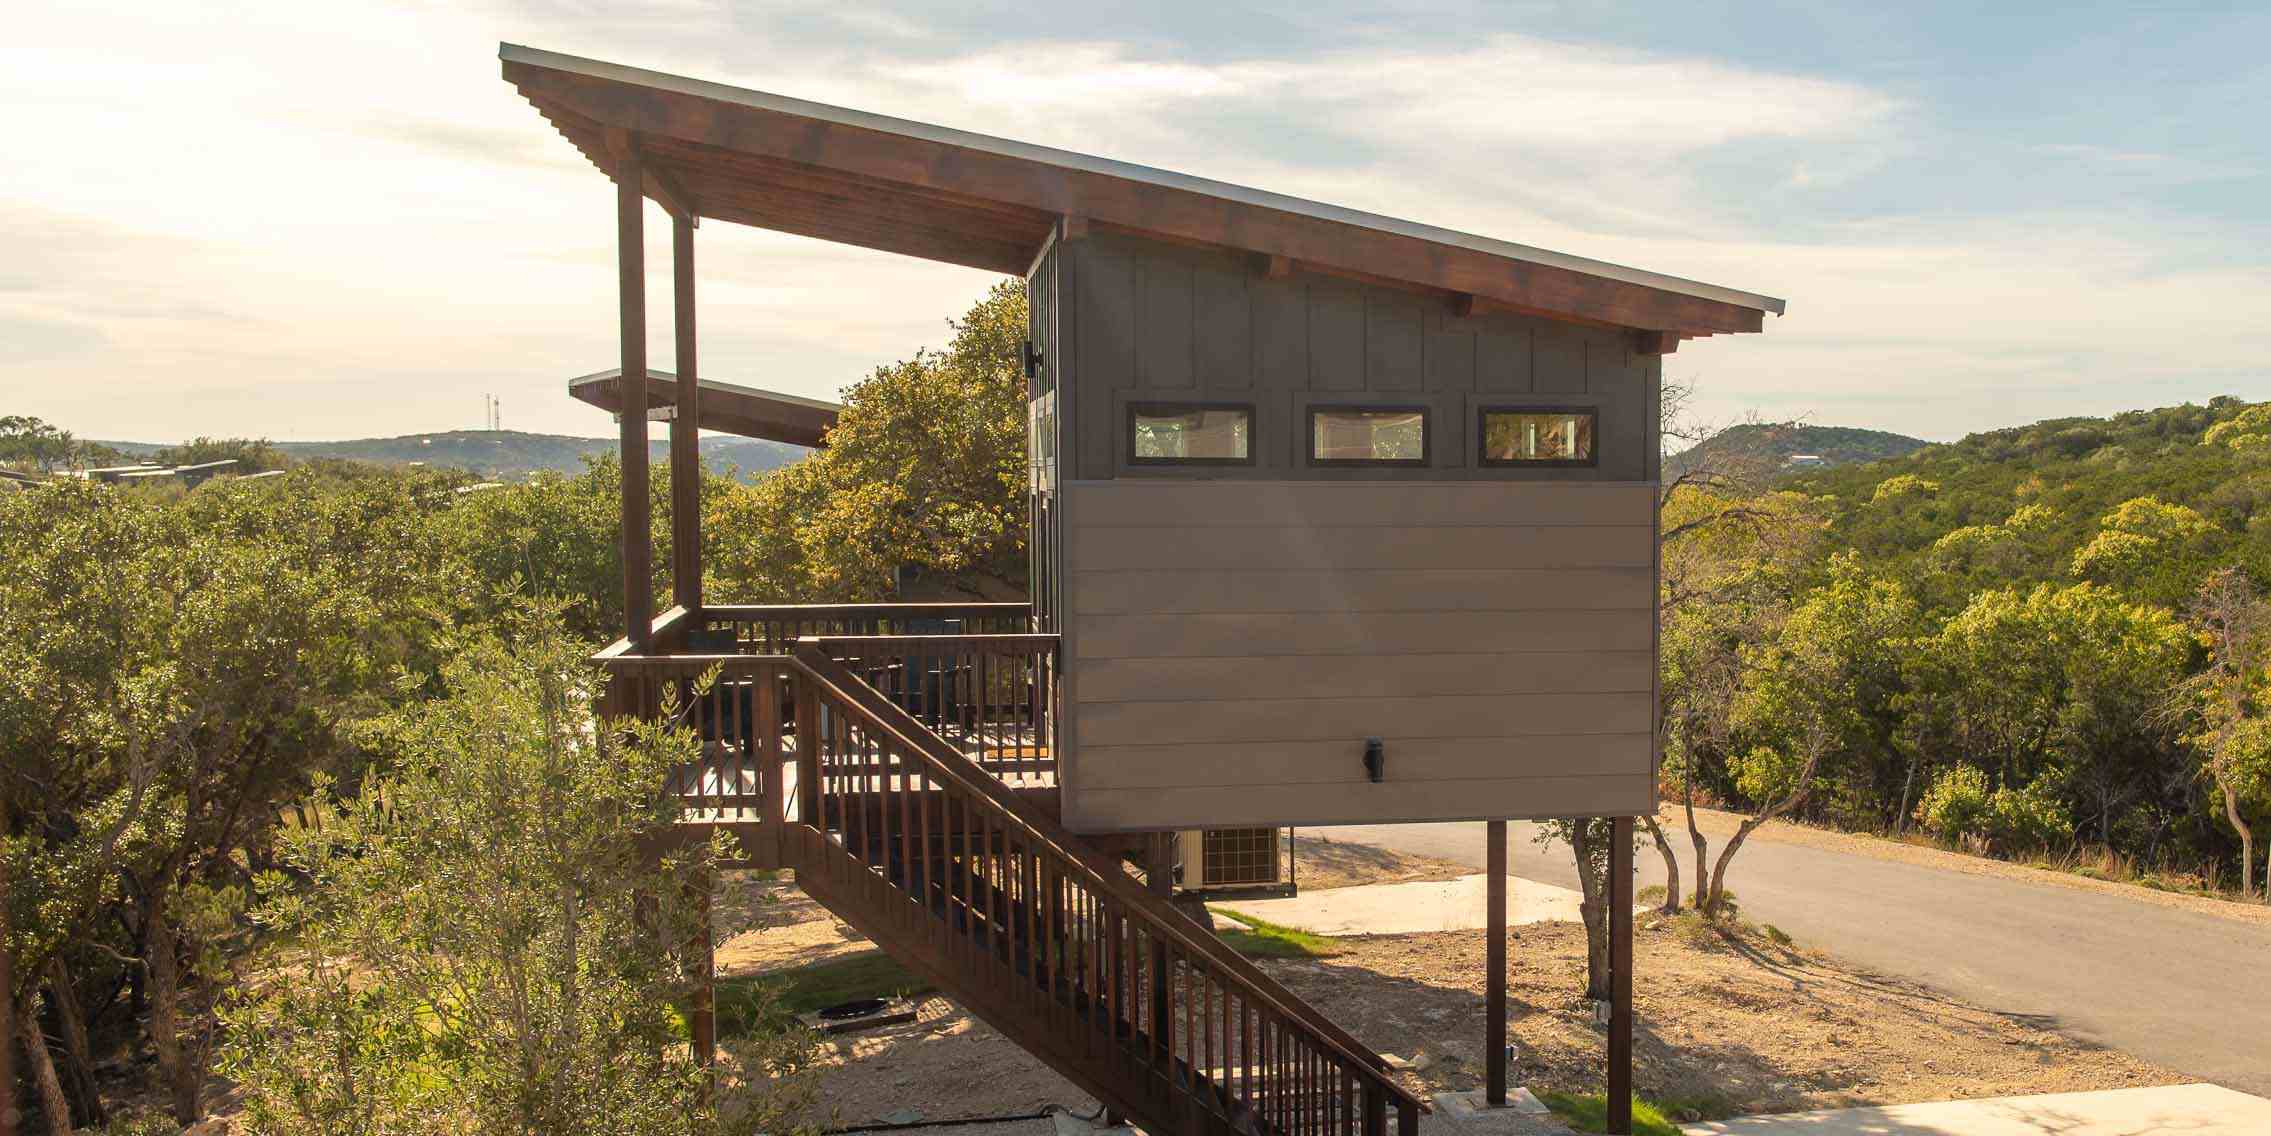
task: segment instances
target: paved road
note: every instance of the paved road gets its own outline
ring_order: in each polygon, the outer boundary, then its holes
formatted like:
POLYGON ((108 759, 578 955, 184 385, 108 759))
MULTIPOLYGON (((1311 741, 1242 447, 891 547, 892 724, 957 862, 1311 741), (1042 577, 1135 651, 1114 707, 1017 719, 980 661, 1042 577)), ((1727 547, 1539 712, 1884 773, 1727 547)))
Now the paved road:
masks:
MULTIPOLYGON (((1916 980, 1986 1007, 2019 1016, 2243 1092, 2271 1096, 2271 1037, 2261 1026, 2271 1019, 2271 925, 2240 922, 2110 894, 1987 876, 1752 837, 1730 868, 1728 885, 1749 917, 1867 968, 1916 980)), ((1480 866, 1485 858, 1481 823, 1337 827, 1301 830, 1480 866)), ((1575 888, 1575 871, 1567 847, 1535 844, 1536 825, 1515 824, 1508 837, 1512 871, 1519 877, 1575 888)), ((1638 858, 1641 885, 1661 882, 1662 861, 1644 840, 1638 858)))

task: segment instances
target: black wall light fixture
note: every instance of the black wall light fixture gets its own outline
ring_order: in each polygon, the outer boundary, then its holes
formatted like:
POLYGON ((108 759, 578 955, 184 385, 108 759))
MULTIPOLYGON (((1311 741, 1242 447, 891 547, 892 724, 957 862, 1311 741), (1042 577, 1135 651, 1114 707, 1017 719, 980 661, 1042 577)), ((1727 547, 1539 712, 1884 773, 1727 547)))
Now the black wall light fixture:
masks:
POLYGON ((1383 739, 1375 737, 1366 739, 1363 754, 1363 762, 1369 780, 1375 784, 1384 781, 1385 752, 1383 739))

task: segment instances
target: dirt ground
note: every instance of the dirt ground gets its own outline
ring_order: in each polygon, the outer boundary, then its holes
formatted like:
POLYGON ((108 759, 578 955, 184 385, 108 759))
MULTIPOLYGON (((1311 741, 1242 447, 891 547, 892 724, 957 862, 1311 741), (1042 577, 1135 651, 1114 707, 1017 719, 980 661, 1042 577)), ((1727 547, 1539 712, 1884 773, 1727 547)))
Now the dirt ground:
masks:
MULTIPOLYGON (((2175 1073, 1899 981, 1858 971, 1819 954, 1773 944, 1759 934, 1724 935, 1692 921, 1645 919, 1635 935, 1635 1080, 1644 1096, 1693 1104, 1705 1116, 2110 1088, 2182 1081, 2175 1073)), ((1469 931, 1342 940, 1343 952, 1325 960, 1264 962, 1288 987, 1315 1001, 1376 1049, 1410 1057, 1425 1049, 1436 1057, 1418 1077, 1428 1091, 1472 1089, 1481 1078, 1483 934, 1469 931)), ((1535 1090, 1598 1090, 1605 1036, 1582 997, 1585 939, 1577 924, 1549 922, 1513 931, 1509 995, 1519 1056, 1515 1079, 1535 1090)))
MULTIPOLYGON (((1692 921, 1644 917, 1635 939, 1636 1083, 1644 1095, 1686 1106, 1697 1117, 2177 1083, 2178 1074, 1938 994, 1911 983, 1862 972, 1798 945, 1777 945, 1758 933, 1723 934, 1692 921)), ((1483 934, 1463 932, 1339 939, 1333 957, 1259 962, 1378 1051, 1418 1059, 1411 1087, 1428 1092, 1474 1088, 1482 1076, 1483 934)), ((912 1108, 929 1120, 1035 1112, 1051 1104, 1083 1109, 1093 1103, 1083 1093, 942 996, 922 999, 918 1021, 829 1042, 816 1122, 853 1126, 912 1108)), ((1509 991, 1518 1056, 1515 1079, 1535 1090, 1598 1090, 1606 1040, 1582 995, 1584 935, 1575 923, 1548 923, 1515 930, 1509 991)), ((761 972, 874 949, 784 882, 755 885, 780 899, 760 906, 768 926, 730 941, 718 956, 728 973, 761 972)), ((1307 887, 1320 879, 1400 881, 1466 874, 1459 867, 1346 843, 1309 842, 1323 854, 1301 868, 1307 887)))

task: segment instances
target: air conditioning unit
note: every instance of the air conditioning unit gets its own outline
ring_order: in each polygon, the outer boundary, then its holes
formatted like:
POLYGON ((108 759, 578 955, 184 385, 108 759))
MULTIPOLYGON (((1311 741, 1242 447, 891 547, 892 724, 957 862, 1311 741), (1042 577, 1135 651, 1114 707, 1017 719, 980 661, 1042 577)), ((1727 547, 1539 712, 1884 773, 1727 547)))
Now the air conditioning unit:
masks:
POLYGON ((1178 833, 1179 884, 1184 892, 1206 895, 1268 896, 1293 894, 1294 886, 1288 852, 1288 829, 1270 827, 1194 830, 1178 833))

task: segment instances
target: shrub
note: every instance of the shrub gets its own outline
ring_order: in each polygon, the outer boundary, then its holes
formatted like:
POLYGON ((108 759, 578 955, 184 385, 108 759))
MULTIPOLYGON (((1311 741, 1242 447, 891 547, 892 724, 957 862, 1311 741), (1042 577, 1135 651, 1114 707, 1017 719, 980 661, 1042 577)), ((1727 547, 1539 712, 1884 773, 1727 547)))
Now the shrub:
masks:
POLYGON ((1970 765, 1956 765, 1935 778, 1916 809, 1915 817, 1927 830, 1944 839, 1957 840, 1982 834, 1986 831, 1991 809, 1991 797, 1986 773, 1970 765))
POLYGON ((1999 849, 2040 849, 2071 841, 2075 826, 2047 780, 2038 779, 2022 789, 2002 788, 1995 791, 1989 803, 1989 835, 1999 849))

